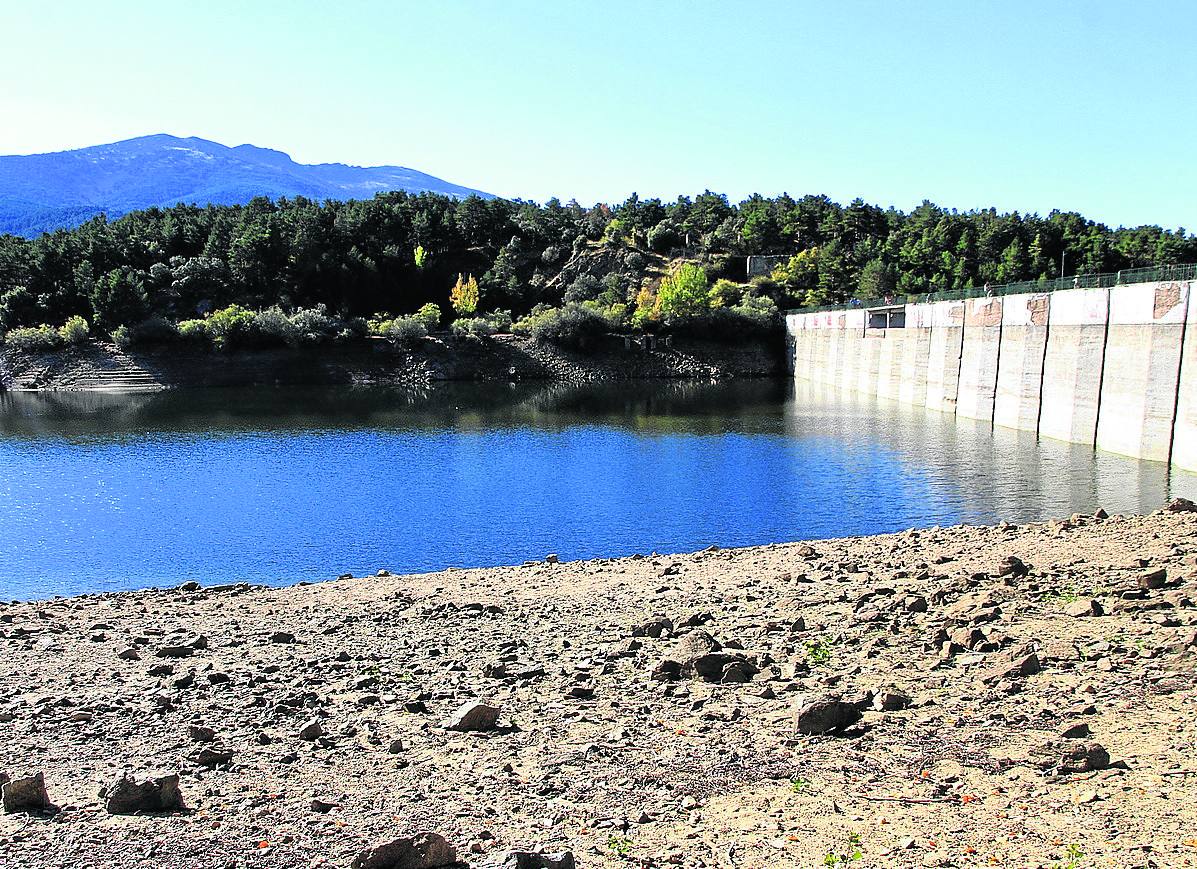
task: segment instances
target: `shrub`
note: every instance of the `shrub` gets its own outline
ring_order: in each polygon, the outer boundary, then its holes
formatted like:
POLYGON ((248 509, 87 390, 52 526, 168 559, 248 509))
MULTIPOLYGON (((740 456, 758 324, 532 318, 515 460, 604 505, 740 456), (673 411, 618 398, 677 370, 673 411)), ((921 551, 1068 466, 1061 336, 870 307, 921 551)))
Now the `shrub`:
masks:
POLYGON ((709 303, 711 308, 725 307, 737 304, 741 299, 743 292, 743 287, 727 279, 722 278, 714 282, 709 292, 709 303))
POLYGON ((420 308, 414 316, 419 321, 424 325, 427 331, 435 331, 440 325, 442 314, 440 307, 434 303, 427 303, 420 308))
POLYGON ((459 337, 467 337, 480 338, 511 330, 512 326, 512 317, 509 311, 498 310, 472 318, 464 318, 453 322, 450 327, 450 332, 459 337))
POLYGON ((563 299, 566 303, 573 302, 579 302, 597 298, 605 290, 602 281, 590 274, 583 274, 573 281, 565 291, 563 299))
POLYGON ((203 319, 191 319, 179 322, 176 328, 181 339, 186 343, 200 345, 208 345, 212 340, 212 334, 209 329, 208 321, 203 319))
POLYGON ((206 320, 208 334, 216 348, 223 349, 244 341, 252 332, 255 314, 240 305, 234 304, 225 308, 214 311, 206 320))
POLYGON ((134 343, 133 334, 128 326, 122 325, 112 331, 110 336, 113 342, 122 350, 130 348, 134 343))
POLYGON ((389 320, 385 320, 378 324, 377 334, 384 338, 397 347, 406 347, 428 334, 424 323, 414 316, 401 316, 389 320))
POLYGON ((254 314, 252 326, 254 335, 260 343, 293 346, 299 343, 300 333, 292 318, 285 314, 277 305, 254 314))
POLYGON ((607 319, 589 307, 575 303, 568 303, 561 308, 537 306, 532 313, 515 324, 515 331, 527 334, 539 342, 572 347, 582 346, 589 339, 605 333, 609 327, 607 319))
POLYGON ((13 349, 29 353, 41 352, 53 349, 59 346, 61 339, 58 331, 48 325, 43 324, 35 327, 26 327, 9 330, 5 336, 5 342, 7 346, 13 349))
POLYGON ((69 318, 63 326, 58 329, 58 336, 64 344, 76 345, 86 341, 90 333, 90 327, 88 321, 81 316, 76 315, 69 318))
POLYGON ((113 331, 112 336, 115 343, 122 348, 135 345, 168 345, 177 342, 180 338, 179 329, 172 323, 161 317, 152 317, 133 326, 123 326, 113 331), (117 331, 121 331, 121 339, 117 340, 117 331), (122 339, 128 343, 122 344, 122 339))
POLYGON ((336 337, 341 327, 341 323, 335 318, 327 314, 325 306, 321 304, 311 309, 298 309, 288 317, 296 334, 298 342, 304 344, 319 344, 329 342, 336 337))

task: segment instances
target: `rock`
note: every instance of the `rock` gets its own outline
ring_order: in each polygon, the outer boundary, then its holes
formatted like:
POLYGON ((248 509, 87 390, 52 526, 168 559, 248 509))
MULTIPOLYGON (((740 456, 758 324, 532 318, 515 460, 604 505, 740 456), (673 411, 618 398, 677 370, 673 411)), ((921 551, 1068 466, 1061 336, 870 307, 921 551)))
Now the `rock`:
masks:
POLYGON ((160 658, 180 658, 189 657, 194 653, 195 649, 190 645, 177 645, 175 646, 166 646, 159 648, 156 652, 156 656, 160 658))
POLYGON ((1179 497, 1172 500, 1163 508, 1166 512, 1173 513, 1182 513, 1197 512, 1197 504, 1188 499, 1179 497))
POLYGON ((1145 590, 1156 590, 1162 588, 1167 582, 1167 570, 1162 568, 1144 573, 1139 576, 1137 582, 1139 588, 1145 590))
POLYGON ((1023 562, 1019 557, 1013 555, 1009 555, 998 564, 995 575, 999 577, 1004 577, 1009 576, 1015 578, 1025 577, 1030 571, 1030 567, 1023 562))
POLYGON ((195 762, 200 765, 211 768, 231 762, 234 755, 233 750, 221 749, 203 748, 194 758, 195 762))
POLYGON ((721 680, 726 667, 734 663, 742 661, 738 656, 722 652, 715 652, 708 654, 701 655, 684 662, 682 669, 683 674, 693 674, 707 681, 717 682, 721 680))
POLYGON ((338 807, 338 804, 315 798, 310 802, 310 810, 316 813, 322 814, 326 814, 338 807))
POLYGON ((425 832, 376 845, 360 852, 351 863, 353 869, 440 869, 457 865, 456 849, 437 833, 425 832))
POLYGON ((679 661, 685 662, 700 656, 719 651, 723 646, 708 632, 701 630, 693 630, 683 636, 677 644, 671 651, 671 657, 679 661))
POLYGON ((576 865, 574 857, 570 850, 552 854, 521 851, 510 851, 505 856, 501 869, 575 869, 576 865))
POLYGON ((443 727, 448 730, 459 731, 489 731, 495 728, 501 711, 499 707, 476 701, 471 701, 463 704, 447 719, 443 723, 443 727))
POLYGON ((298 732, 299 738, 305 741, 315 741, 326 733, 319 721, 313 719, 304 724, 298 732))
POLYGON ((216 735, 214 729, 210 727, 199 725, 190 725, 188 729, 188 734, 190 739, 196 742, 205 743, 209 743, 214 741, 216 735))
POLYGON ((887 689, 879 691, 875 694, 872 700, 872 707, 878 711, 899 711, 908 708, 911 704, 911 698, 906 694, 900 691, 887 689))
POLYGON ((1039 767, 1047 771, 1053 771, 1058 775, 1078 774, 1109 768, 1110 760, 1108 751, 1099 742, 1080 742, 1071 740, 1067 742, 1051 741, 1033 750, 1034 755, 1040 758, 1039 767))
POLYGON ((642 637, 646 636, 655 638, 659 638, 666 632, 672 633, 673 629, 673 624, 671 620, 663 616, 656 616, 633 628, 631 635, 634 637, 642 637))
POLYGON ((122 773, 120 777, 101 795, 106 797, 105 808, 109 814, 133 814, 139 812, 157 813, 185 809, 179 785, 179 776, 175 774, 151 778, 138 782, 126 773, 122 773))
POLYGON ((840 731, 859 722, 862 716, 861 711, 853 704, 836 699, 817 699, 803 703, 797 711, 795 719, 796 727, 799 733, 810 735, 816 735, 840 731))
POLYGON ((681 662, 666 658, 661 660, 650 672, 650 678, 657 681, 671 681, 679 679, 681 675, 682 666, 681 662))
POLYGON ((6 813, 27 812, 33 813, 44 812, 52 808, 45 785, 44 775, 41 771, 21 778, 11 778, 4 776, 0 791, 3 808, 6 813))
POLYGON ((117 654, 118 659, 126 661, 133 661, 140 660, 140 653, 136 648, 128 647, 117 654))
POLYGON ((1040 672, 1042 668, 1040 660, 1035 652, 1020 654, 989 669, 984 677, 985 682, 994 682, 1004 679, 1011 679, 1033 675, 1040 672))
POLYGON ((1085 738, 1091 735, 1091 730, 1089 724, 1085 722, 1077 722, 1066 727, 1061 733, 1061 737, 1068 739, 1074 739, 1085 738))
POLYGON ((270 637, 270 642, 278 644, 291 644, 295 642, 295 637, 292 633, 281 631, 273 633, 270 637))
POLYGON ((1095 599, 1087 598, 1078 600, 1068 605, 1064 611, 1066 615, 1077 618, 1102 616, 1105 612, 1103 606, 1095 599))

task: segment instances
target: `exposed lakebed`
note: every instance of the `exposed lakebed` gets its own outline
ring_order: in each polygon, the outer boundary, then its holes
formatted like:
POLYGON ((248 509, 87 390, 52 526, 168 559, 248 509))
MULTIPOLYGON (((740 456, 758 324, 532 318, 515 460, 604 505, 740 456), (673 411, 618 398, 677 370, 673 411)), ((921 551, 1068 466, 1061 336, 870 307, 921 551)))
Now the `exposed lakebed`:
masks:
POLYGON ((159 393, 0 393, 0 598, 29 598, 175 584, 188 580, 284 584, 387 569, 407 573, 450 567, 516 563, 554 553, 572 559, 876 533, 937 524, 1041 519, 1104 507, 1109 513, 1150 510, 1173 496, 1197 497, 1197 477, 1141 462, 925 411, 781 380, 737 381, 712 384, 653 382, 588 385, 443 384, 425 389, 365 388, 190 389, 159 393))

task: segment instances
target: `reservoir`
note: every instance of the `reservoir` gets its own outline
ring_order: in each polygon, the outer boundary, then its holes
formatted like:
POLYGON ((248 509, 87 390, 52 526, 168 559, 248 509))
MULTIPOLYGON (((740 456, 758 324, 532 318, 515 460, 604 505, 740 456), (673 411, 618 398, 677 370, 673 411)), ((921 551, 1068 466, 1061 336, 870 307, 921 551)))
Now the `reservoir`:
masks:
POLYGON ((185 581, 287 584, 388 570, 397 573, 518 563, 556 553, 562 560, 668 552, 888 532, 935 525, 1030 521, 1104 509, 1111 513, 1154 510, 1173 496, 1197 497, 1197 475, 954 416, 787 379, 714 383, 650 382, 603 384, 441 384, 417 388, 347 387, 181 390, 153 393, 0 393, 0 599, 22 599, 176 585, 185 581))

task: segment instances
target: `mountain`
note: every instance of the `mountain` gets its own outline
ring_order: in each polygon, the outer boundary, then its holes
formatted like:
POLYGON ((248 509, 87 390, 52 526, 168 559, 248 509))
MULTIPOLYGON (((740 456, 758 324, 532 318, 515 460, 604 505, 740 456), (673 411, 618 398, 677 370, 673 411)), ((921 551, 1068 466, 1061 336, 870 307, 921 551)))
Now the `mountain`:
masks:
POLYGON ((412 169, 396 166, 359 167, 336 163, 311 165, 295 163, 286 153, 249 145, 230 147, 195 137, 185 138, 159 134, 76 150, 34 155, 0 156, 0 232, 27 236, 79 224, 103 212, 113 219, 132 210, 183 203, 239 204, 256 196, 281 197, 303 196, 319 201, 369 198, 379 191, 434 192, 462 198, 472 195, 493 198, 490 194, 457 185, 412 169))

